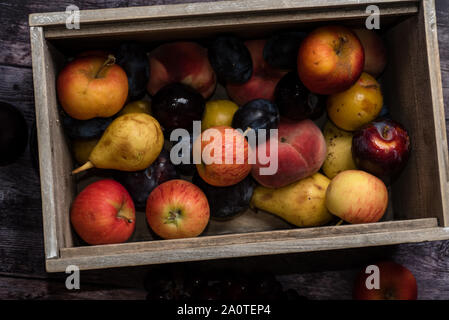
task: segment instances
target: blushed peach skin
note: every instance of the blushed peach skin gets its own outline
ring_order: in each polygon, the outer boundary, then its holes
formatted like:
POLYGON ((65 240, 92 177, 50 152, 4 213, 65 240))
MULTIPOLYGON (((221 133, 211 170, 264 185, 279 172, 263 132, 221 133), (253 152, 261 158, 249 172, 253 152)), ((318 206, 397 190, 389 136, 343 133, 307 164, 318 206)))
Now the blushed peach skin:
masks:
POLYGON ((96 56, 88 56, 75 59, 64 67, 58 76, 57 83, 57 90, 59 101, 67 114, 76 119, 82 120, 86 120, 98 117, 108 117, 112 116, 120 111, 126 101, 128 93, 128 80, 125 71, 119 66, 115 64, 105 67, 99 72, 106 60, 104 57, 96 56))
MULTIPOLYGON (((324 137, 320 129, 309 119, 297 122, 281 119, 278 130, 278 169, 276 173, 272 175, 262 175, 259 169, 270 166, 268 164, 262 165, 257 156, 256 164, 253 165, 252 172, 253 177, 262 185, 266 187, 277 188, 282 187, 299 180, 312 175, 318 171, 324 162, 326 155, 326 145, 324 137)), ((270 155, 271 150, 270 147, 272 138, 266 142, 266 154, 270 155)))
POLYGON ((190 86, 199 92, 206 99, 212 95, 216 87, 216 76, 214 71, 208 60, 207 49, 193 42, 174 42, 161 45, 149 53, 150 73, 150 78, 147 87, 148 92, 153 96, 163 87, 169 84, 177 82, 190 86))
POLYGON ((387 51, 384 43, 382 39, 375 31, 366 29, 355 29, 354 31, 357 36, 361 42, 364 49, 365 55, 364 71, 368 73, 374 77, 379 77, 385 68, 387 63, 387 51))
POLYGON ((263 51, 266 41, 267 40, 252 40, 244 42, 252 56, 253 69, 253 73, 249 81, 243 84, 227 84, 226 89, 230 98, 240 106, 241 106, 252 100, 261 98, 273 101, 275 88, 280 79, 286 74, 286 72, 272 68, 263 58, 263 51))
POLYGON ((357 37, 351 30, 341 26, 325 26, 317 29, 311 32, 303 41, 300 47, 298 57, 298 73, 301 80, 306 87, 314 93, 326 95, 337 93, 348 89, 359 77, 363 70, 364 62, 364 51, 361 43, 357 37))

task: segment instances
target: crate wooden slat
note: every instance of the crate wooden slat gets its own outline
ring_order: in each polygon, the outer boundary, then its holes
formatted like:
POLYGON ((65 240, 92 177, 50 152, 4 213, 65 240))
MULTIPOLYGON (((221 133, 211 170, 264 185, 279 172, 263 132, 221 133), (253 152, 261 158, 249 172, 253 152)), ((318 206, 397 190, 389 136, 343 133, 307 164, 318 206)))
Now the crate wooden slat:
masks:
MULTIPOLYGON (((30 26, 41 173, 44 230, 47 271, 52 272, 64 271, 67 265, 74 264, 83 269, 92 269, 186 261, 190 261, 349 248, 449 239, 449 179, 448 156, 434 4, 434 0, 288 0, 282 1, 260 0, 241 0, 209 3, 196 3, 162 6, 140 7, 80 11, 80 30, 65 29, 66 13, 39 13, 30 15, 30 26), (292 227, 268 213, 246 213, 243 217, 227 223, 213 222, 203 236, 191 239, 167 240, 155 240, 148 232, 143 213, 137 213, 139 226, 130 242, 114 245, 82 246, 70 227, 69 208, 77 192, 90 181, 86 175, 75 178, 70 175, 73 163, 67 141, 59 120, 55 79, 64 62, 64 56, 73 50, 97 47, 111 48, 123 40, 137 40, 151 48, 156 43, 181 39, 199 40, 224 32, 235 32, 246 38, 267 36, 270 32, 287 27, 309 29, 324 23, 341 23, 350 26, 363 26, 367 16, 366 7, 371 4, 378 5, 381 10, 381 30, 390 50, 390 62, 381 80, 387 104, 394 118, 406 125, 412 136, 412 155, 406 170, 392 187, 390 207, 385 221, 373 224, 334 226, 301 229, 292 227)), ((215 97, 223 98, 226 92, 219 86, 215 97)))

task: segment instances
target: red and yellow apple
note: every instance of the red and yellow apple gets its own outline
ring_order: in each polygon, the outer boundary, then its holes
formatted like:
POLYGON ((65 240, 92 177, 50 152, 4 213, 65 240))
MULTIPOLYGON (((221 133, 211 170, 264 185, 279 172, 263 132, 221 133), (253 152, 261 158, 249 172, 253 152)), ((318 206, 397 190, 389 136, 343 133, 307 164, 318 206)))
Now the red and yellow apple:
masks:
POLYGON ((415 278, 411 271, 402 265, 391 261, 382 261, 373 265, 378 267, 379 275, 374 275, 373 273, 367 272, 366 268, 363 269, 355 280, 353 291, 353 298, 357 300, 417 300, 417 283, 415 278), (371 275, 379 277, 378 282, 378 288, 371 287, 373 283, 368 279, 371 275), (369 289, 367 283, 367 279, 369 283, 369 289))
POLYGON ((203 232, 207 225, 210 217, 210 209, 208 201, 205 195, 201 189, 190 182, 183 180, 175 179, 163 183, 156 187, 150 194, 147 201, 146 210, 146 219, 151 229, 162 238, 167 239, 172 239, 194 237, 199 235, 203 232))
POLYGON ((364 71, 375 77, 379 77, 385 68, 387 63, 387 51, 384 43, 382 39, 374 30, 362 29, 353 29, 354 32, 358 37, 361 42, 364 49, 365 56, 364 71))
POLYGON ((124 70, 115 63, 115 59, 112 55, 107 58, 96 55, 88 55, 88 56, 77 58, 65 66, 58 76, 57 83, 57 92, 60 104, 66 113, 73 118, 80 120, 86 120, 98 117, 111 117, 120 111, 125 104, 128 94, 128 79, 124 70))
POLYGON ((175 42, 163 44, 149 53, 149 62, 151 71, 147 89, 151 95, 155 95, 161 88, 173 83, 181 83, 189 86, 196 90, 206 99, 212 95, 216 87, 216 75, 208 59, 207 49, 193 42, 175 42))
POLYGON ((196 154, 201 155, 201 163, 196 164, 198 173, 202 179, 210 185, 223 187, 237 184, 248 176, 252 167, 249 161, 251 150, 247 141, 243 134, 229 126, 216 126, 203 131, 199 137, 195 140, 193 147, 194 159, 196 154))
POLYGON ((299 50, 298 59, 298 73, 301 80, 306 87, 312 92, 325 95, 334 94, 345 90, 352 86, 359 77, 363 70, 364 62, 364 51, 361 42, 351 30, 342 26, 326 26, 313 30, 302 42, 299 50))
POLYGON ((87 243, 93 245, 121 243, 127 241, 132 234, 135 228, 135 208, 132 199, 126 189, 120 184, 114 180, 104 179, 93 183, 89 185, 78 194, 71 207, 70 214, 71 223, 77 234, 87 243))
POLYGON ((358 170, 346 170, 336 175, 331 181, 326 192, 326 206, 330 212, 345 221, 354 224, 377 222, 383 217, 388 205, 388 192, 386 186, 379 178, 364 171, 358 170))
POLYGON ((251 78, 245 84, 233 84, 229 83, 226 87, 227 92, 230 98, 240 106, 244 105, 248 102, 257 99, 264 99, 274 101, 274 94, 276 86, 279 81, 287 72, 276 69, 270 66, 263 58, 263 51, 267 40, 252 40, 244 42, 251 55, 253 67, 253 72, 251 78))
POLYGON ((258 145, 256 161, 252 169, 252 175, 258 183, 266 187, 273 188, 279 188, 312 175, 318 171, 324 162, 326 155, 326 143, 323 135, 321 131, 314 122, 308 119, 296 122, 285 119, 281 119, 278 129, 278 137, 272 137, 263 144, 258 145), (273 161, 277 161, 277 170, 271 174, 264 174, 262 169, 266 169, 273 165, 273 161), (269 161, 260 157, 264 154, 269 158, 269 161), (272 148, 277 145, 277 150, 272 148), (277 142, 273 139, 277 139, 277 142))

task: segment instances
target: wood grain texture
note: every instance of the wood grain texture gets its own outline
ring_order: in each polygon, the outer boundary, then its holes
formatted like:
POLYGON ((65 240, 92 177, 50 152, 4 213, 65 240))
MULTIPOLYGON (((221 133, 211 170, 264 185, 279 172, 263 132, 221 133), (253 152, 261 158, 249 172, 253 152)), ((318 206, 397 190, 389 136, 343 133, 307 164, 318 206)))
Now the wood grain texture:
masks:
MULTIPOLYGON (((363 265, 379 260, 392 259, 403 264, 412 270, 418 281, 420 299, 449 299, 449 240, 436 242, 312 253, 306 253, 186 263, 199 268, 214 269, 220 272, 230 269, 268 269, 274 271, 286 286, 290 286, 312 299, 342 299, 351 297, 350 291, 354 277, 363 265)), ((2 297, 15 298, 31 298, 36 287, 45 287, 49 282, 47 278, 64 277, 65 274, 47 275, 44 270, 43 240, 39 180, 30 163, 30 157, 28 149, 16 164, 0 169, 0 253, 1 259, 0 272, 5 272, 0 280, 2 288, 2 297), (19 282, 7 281, 3 279, 26 279, 19 282), (28 285, 30 274, 34 280, 28 285)), ((27 17, 30 12, 41 12, 64 11, 65 4, 55 0, 39 1, 20 1, 0 1, 1 26, 0 31, 0 65, 0 96, 2 100, 10 101, 23 111, 29 124, 34 121, 34 108, 31 69, 31 54, 29 50, 29 32, 18 31, 28 29, 27 17)), ((121 292, 115 297, 120 298, 129 296, 130 290, 124 295, 123 286, 141 287, 142 275, 152 268, 120 268, 106 271, 82 271, 82 278, 88 283, 99 284, 98 290, 107 287, 116 292, 121 292)), ((436 0, 439 46, 444 96, 446 108, 446 119, 449 119, 449 0, 436 0)), ((152 1, 134 0, 125 1, 115 0, 107 0, 99 2, 82 0, 76 3, 82 9, 91 9, 112 7, 194 2, 181 0, 156 0, 152 1)), ((52 298, 67 298, 63 281, 58 280, 52 291, 52 298)), ((91 291, 83 293, 83 299, 95 298, 99 296, 91 291)), ((134 292, 134 297, 138 299, 142 298, 142 293, 134 292)))

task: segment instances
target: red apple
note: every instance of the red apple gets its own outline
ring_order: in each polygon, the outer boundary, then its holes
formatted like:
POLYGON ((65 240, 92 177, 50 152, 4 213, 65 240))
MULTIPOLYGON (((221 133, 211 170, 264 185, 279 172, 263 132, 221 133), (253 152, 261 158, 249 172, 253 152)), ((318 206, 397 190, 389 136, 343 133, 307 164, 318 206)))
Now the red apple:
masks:
POLYGON ((203 131, 201 135, 195 140, 193 150, 194 154, 201 152, 201 163, 196 164, 197 170, 201 178, 209 184, 213 186, 218 186, 222 187, 234 185, 238 183, 248 176, 251 170, 251 164, 249 164, 250 148, 246 139, 239 131, 227 126, 216 126, 203 131))
POLYGON ((124 70, 116 64, 113 55, 106 58, 97 54, 83 57, 77 58, 64 67, 58 76, 57 83, 57 89, 58 97, 62 107, 67 114, 72 117, 79 120, 86 120, 98 117, 111 117, 120 111, 124 105, 126 101, 128 93, 128 79, 124 70))
POLYGON ((417 300, 417 285, 416 280, 410 270, 399 264, 389 261, 373 264, 379 268, 379 289, 371 288, 374 283, 375 271, 368 270, 369 272, 364 268, 360 273, 356 279, 353 291, 353 298, 357 300, 417 300), (367 288, 367 281, 369 286, 371 289, 367 288))
POLYGON ((216 84, 216 75, 208 59, 207 49, 193 42, 176 42, 164 44, 151 51, 149 55, 150 71, 151 69, 150 78, 147 87, 148 92, 153 96, 163 87, 169 84, 178 82, 190 86, 197 91, 206 99, 210 97, 215 90, 216 84))
POLYGON ((344 91, 350 88, 359 78, 363 70, 364 62, 364 51, 361 43, 355 34, 348 28, 341 26, 326 26, 313 30, 303 41, 300 47, 298 57, 298 73, 301 80, 306 87, 311 91, 318 94, 329 95, 344 91))
POLYGON ((253 67, 253 72, 250 80, 243 84, 228 84, 226 87, 228 96, 240 106, 242 106, 250 101, 257 99, 264 99, 274 101, 274 94, 276 86, 279 80, 288 72, 275 69, 266 62, 263 57, 263 51, 267 40, 252 40, 244 42, 251 55, 253 67))
POLYGON ((313 121, 307 119, 295 122, 282 118, 278 128, 277 147, 277 157, 278 167, 275 173, 271 174, 264 174, 261 169, 273 166, 274 157, 268 162, 262 161, 259 153, 263 154, 263 148, 266 148, 265 154, 271 157, 271 155, 276 156, 276 150, 272 151, 272 145, 275 145, 275 137, 271 137, 265 144, 258 145, 257 150, 257 160, 252 169, 252 175, 258 183, 266 187, 275 188, 282 187, 294 182, 312 175, 318 171, 324 162, 326 155, 326 143, 323 134, 313 121))
POLYGON ((184 180, 175 179, 163 183, 154 189, 150 194, 147 201, 146 212, 147 221, 151 229, 162 238, 167 239, 172 239, 192 237, 200 235, 206 227, 208 223, 210 215, 210 210, 207 198, 201 189, 189 182, 184 180))
POLYGON ((364 126, 353 134, 352 149, 353 157, 357 166, 361 169, 369 172, 381 178, 386 182, 390 182, 401 172, 408 160, 411 147, 409 135, 404 127, 397 122, 389 119, 379 119, 364 126))
POLYGON ((93 245, 120 243, 127 241, 132 234, 135 228, 135 209, 134 204, 127 190, 120 184, 113 180, 106 179, 92 183, 80 192, 74 201, 71 207, 70 216, 71 222, 77 234, 87 243, 93 245))
POLYGON ((355 29, 354 32, 358 37, 361 42, 364 49, 365 56, 364 71, 375 77, 379 77, 385 68, 387 61, 387 51, 384 43, 382 39, 375 31, 366 29, 355 29))

